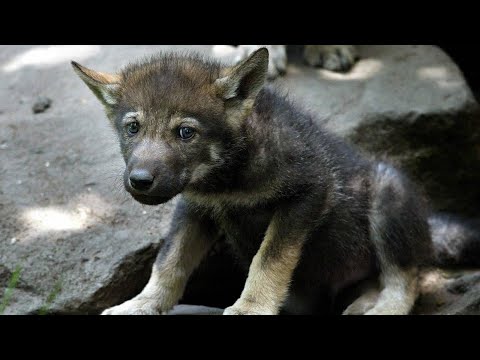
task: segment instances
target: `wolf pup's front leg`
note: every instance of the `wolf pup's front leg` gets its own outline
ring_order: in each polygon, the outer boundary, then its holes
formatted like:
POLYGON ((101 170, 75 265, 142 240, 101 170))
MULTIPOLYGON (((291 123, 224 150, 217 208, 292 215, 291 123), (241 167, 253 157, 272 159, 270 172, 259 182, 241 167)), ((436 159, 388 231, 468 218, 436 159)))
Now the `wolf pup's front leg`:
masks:
MULTIPOLYGON (((249 273, 244 289, 240 297, 233 306, 229 307, 224 311, 224 315, 277 315, 288 294, 289 287, 293 273, 300 259, 303 245, 310 225, 306 221, 309 217, 305 217, 305 213, 298 213, 296 205, 292 208, 279 210, 274 216, 267 230, 263 241, 250 266, 249 273)), ((303 209, 310 210, 306 204, 301 204, 303 209)))
POLYGON ((200 214, 192 213, 181 200, 177 207, 172 223, 172 227, 160 251, 154 264, 150 279, 146 286, 141 293, 132 299, 120 305, 105 310, 101 315, 158 315, 170 310, 176 304, 183 294, 187 282, 190 275, 205 255, 217 237, 213 226, 209 220, 204 218, 200 214))

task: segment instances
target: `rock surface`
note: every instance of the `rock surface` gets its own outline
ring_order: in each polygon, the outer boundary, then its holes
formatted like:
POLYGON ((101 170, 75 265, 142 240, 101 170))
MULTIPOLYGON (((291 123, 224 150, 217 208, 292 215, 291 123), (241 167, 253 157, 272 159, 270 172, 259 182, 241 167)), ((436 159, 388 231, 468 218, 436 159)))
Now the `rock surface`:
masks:
MULTIPOLYGON (((114 136, 98 102, 72 70, 68 62, 72 59, 101 71, 114 71, 130 60, 159 51, 192 49, 208 54, 212 48, 200 46, 1 46, 0 57, 0 243, 0 291, 6 287, 7 280, 17 265, 21 267, 21 279, 6 310, 6 314, 35 314, 43 308, 55 314, 97 313, 136 294, 146 283, 155 254, 168 227, 173 203, 153 208, 140 205, 125 194, 121 179, 123 165, 114 136), (46 113, 32 114, 31 104, 45 93, 56 103, 46 113), (58 287, 59 291, 51 303, 48 298, 58 287)), ((366 149, 377 154, 384 152, 424 183, 436 209, 449 209, 472 213, 480 203, 478 181, 480 151, 475 101, 459 71, 438 48, 427 46, 360 46, 362 59, 350 73, 340 75, 323 70, 304 67, 294 54, 286 78, 277 81, 294 97, 324 118, 328 127, 366 149), (458 141, 454 149, 448 142, 458 141)), ((229 284, 224 273, 214 285, 216 291, 231 292, 218 307, 227 306, 239 288, 229 284)), ((473 308, 478 287, 473 287, 464 294, 470 297, 465 308, 473 308)), ((461 311, 443 306, 439 311, 461 311)), ((198 293, 186 299, 199 299, 198 293)))
POLYGON ((178 305, 166 315, 222 315, 223 313, 223 309, 203 306, 187 305, 178 305))

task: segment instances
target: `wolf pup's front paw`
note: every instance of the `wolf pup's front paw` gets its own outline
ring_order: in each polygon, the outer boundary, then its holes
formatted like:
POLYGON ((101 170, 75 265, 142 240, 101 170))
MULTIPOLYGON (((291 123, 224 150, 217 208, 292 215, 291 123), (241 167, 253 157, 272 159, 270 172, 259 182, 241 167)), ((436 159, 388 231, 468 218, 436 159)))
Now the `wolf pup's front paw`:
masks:
POLYGON ((102 312, 102 315, 161 315, 163 311, 160 311, 156 301, 146 298, 134 298, 119 305, 109 308, 102 312))
POLYGON ((358 57, 355 47, 351 45, 305 45, 304 54, 305 61, 311 66, 317 66, 322 67, 328 70, 340 72, 345 72, 350 70, 358 57))
POLYGON ((250 303, 238 300, 235 304, 229 307, 224 310, 223 315, 276 315, 276 311, 273 311, 269 309, 262 307, 255 303, 250 303))

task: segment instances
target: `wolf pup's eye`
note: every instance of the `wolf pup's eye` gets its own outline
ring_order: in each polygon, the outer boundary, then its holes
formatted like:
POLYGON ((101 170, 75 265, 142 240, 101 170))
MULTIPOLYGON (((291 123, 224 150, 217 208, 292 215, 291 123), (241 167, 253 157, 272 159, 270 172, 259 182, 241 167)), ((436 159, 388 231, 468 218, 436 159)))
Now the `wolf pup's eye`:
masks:
POLYGON ((186 140, 190 139, 194 136, 195 132, 196 131, 192 128, 188 127, 180 127, 179 130, 179 135, 182 140, 186 140))
POLYGON ((127 130, 128 134, 132 136, 138 133, 140 126, 138 122, 136 121, 132 122, 127 125, 127 130))

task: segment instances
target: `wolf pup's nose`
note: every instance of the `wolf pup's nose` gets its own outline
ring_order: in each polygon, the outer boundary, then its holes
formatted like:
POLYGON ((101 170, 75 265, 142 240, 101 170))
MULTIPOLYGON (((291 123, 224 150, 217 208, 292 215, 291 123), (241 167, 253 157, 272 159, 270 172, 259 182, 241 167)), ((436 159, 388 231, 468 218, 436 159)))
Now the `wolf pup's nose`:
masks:
POLYGON ((131 171, 129 178, 130 183, 132 187, 136 190, 141 191, 145 191, 151 188, 152 184, 153 184, 154 178, 152 174, 148 171, 144 169, 135 169, 131 171))

